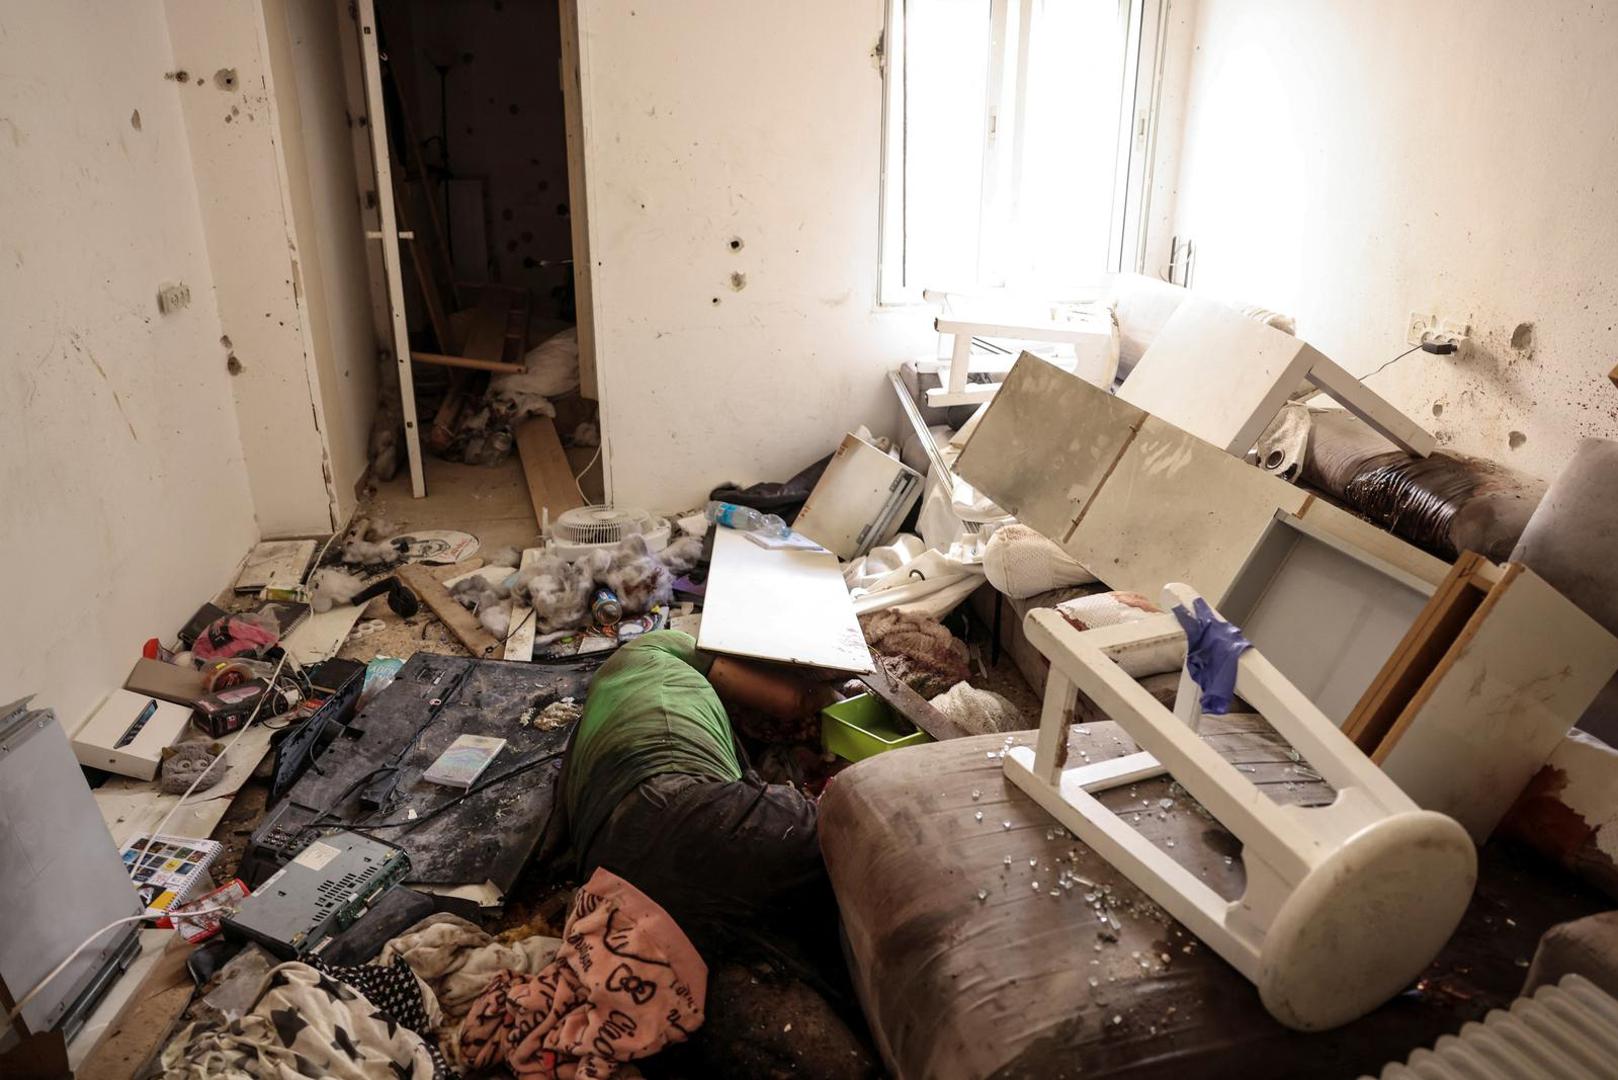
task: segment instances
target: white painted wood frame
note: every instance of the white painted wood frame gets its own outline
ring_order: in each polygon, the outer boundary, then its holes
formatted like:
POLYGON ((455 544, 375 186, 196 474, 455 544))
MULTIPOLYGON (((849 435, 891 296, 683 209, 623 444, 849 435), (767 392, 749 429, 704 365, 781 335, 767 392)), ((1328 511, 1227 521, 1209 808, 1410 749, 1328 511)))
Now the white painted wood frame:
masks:
MULTIPOLYGON (((1024 623, 1029 638, 1053 665, 1036 748, 1016 747, 1004 759, 1007 777, 1257 985, 1265 1005, 1280 1022, 1301 1030, 1320 1030, 1351 1021, 1397 993, 1430 962, 1460 919, 1475 883, 1476 853, 1464 830, 1450 818, 1418 808, 1255 649, 1243 653, 1238 665, 1237 689, 1338 793, 1330 807, 1279 806, 1117 665, 1117 652, 1153 644, 1178 631, 1172 615, 1080 632, 1053 610, 1035 610, 1024 623), (1241 843, 1248 888, 1236 901, 1228 901, 1094 798, 1091 792, 1151 775, 1158 761, 1241 843), (1116 761, 1065 769, 1059 763, 1076 692, 1082 692, 1141 746, 1144 752, 1116 761)), ((1190 607, 1197 595, 1184 585, 1164 589, 1164 604, 1190 607)), ((1182 695, 1197 691, 1190 679, 1182 678, 1182 695)))
POLYGON ((1437 447, 1434 438, 1376 393, 1308 343, 1251 318, 1225 304, 1191 295, 1179 306, 1119 388, 1117 396, 1237 456, 1245 455, 1291 396, 1307 383, 1318 387, 1403 450, 1424 458, 1437 447))
POLYGON ((387 124, 382 88, 374 0, 358 0, 359 31, 376 187, 379 227, 391 318, 394 354, 397 362, 405 428, 405 436, 413 495, 419 499, 426 494, 404 295, 398 231, 386 128, 387 124))

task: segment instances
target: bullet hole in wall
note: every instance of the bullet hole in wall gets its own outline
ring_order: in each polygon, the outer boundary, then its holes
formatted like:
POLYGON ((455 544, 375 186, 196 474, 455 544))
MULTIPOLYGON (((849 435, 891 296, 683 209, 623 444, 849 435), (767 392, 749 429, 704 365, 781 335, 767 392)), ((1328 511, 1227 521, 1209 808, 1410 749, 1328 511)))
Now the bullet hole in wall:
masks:
POLYGON ((1527 441, 1527 437, 1525 433, 1515 430, 1508 433, 1508 445, 1510 449, 1515 450, 1521 447, 1527 441))
POLYGON ((1510 344, 1513 349, 1520 350, 1526 350, 1532 348, 1534 333, 1534 324, 1527 322, 1517 324, 1510 338, 1510 344))
POLYGON ((130 123, 133 129, 137 131, 142 131, 142 122, 140 112, 137 108, 132 113, 130 119, 130 123))

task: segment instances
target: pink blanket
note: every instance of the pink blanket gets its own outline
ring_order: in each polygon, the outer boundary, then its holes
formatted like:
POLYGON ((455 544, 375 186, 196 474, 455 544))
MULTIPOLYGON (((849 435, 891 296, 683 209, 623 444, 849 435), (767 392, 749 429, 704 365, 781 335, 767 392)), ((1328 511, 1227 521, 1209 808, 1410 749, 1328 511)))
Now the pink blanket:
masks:
POLYGON ((534 976, 502 971, 470 1008, 458 1034, 460 1054, 469 1071, 504 1065, 521 1080, 598 1080, 616 1075, 623 1063, 650 1055, 669 1043, 680 1042, 703 1023, 707 967, 685 934, 662 908, 630 884, 602 868, 577 892, 563 935, 563 944, 552 963, 534 976))

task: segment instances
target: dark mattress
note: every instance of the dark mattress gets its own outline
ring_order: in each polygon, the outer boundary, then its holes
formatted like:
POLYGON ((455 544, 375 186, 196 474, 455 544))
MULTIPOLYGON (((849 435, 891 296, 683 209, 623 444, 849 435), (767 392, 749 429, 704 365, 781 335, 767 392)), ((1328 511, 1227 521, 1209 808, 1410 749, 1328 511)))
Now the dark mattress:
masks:
MULTIPOLYGON (((1352 1077, 1370 1073, 1516 997, 1539 936, 1550 925, 1607 908, 1598 895, 1556 869, 1495 842, 1480 852, 1480 885, 1457 933, 1418 985, 1359 1021, 1334 1031, 1304 1036, 1283 1027, 1266 1014, 1253 987, 1085 845, 1056 831, 1055 822, 1002 776, 997 756, 1005 737, 993 734, 889 752, 849 767, 834 780, 821 804, 820 841, 841 910, 853 979, 879 1049, 894 1075, 911 1080, 994 1077, 1352 1077), (1086 894, 1108 894, 1118 929, 1102 931, 1086 894), (1095 885, 1058 886, 1063 868, 1095 885)), ((1135 807, 1139 829, 1229 898, 1240 894, 1244 879, 1236 840, 1166 777, 1107 792, 1100 799, 1118 813, 1135 807)), ((1267 733, 1243 729, 1238 717, 1209 740, 1281 802, 1329 801, 1332 793, 1267 733)), ((1073 729, 1070 760, 1101 760, 1136 749, 1114 724, 1102 722, 1073 729)), ((1033 731, 1015 737, 1031 745, 1033 731)))

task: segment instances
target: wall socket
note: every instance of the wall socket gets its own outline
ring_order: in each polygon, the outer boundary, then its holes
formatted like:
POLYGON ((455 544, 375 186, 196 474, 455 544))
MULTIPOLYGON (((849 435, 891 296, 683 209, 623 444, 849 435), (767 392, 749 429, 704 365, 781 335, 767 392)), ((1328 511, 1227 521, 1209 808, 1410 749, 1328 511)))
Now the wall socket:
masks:
POLYGON ((1415 346, 1426 344, 1453 344, 1459 350, 1464 348, 1470 335, 1470 326, 1466 321, 1439 317, 1435 315, 1412 312, 1408 318, 1406 340, 1408 345, 1415 346))
POLYGON ((160 313, 167 314, 180 310, 188 306, 191 300, 191 294, 188 286, 182 283, 161 285, 158 291, 157 300, 160 313))

